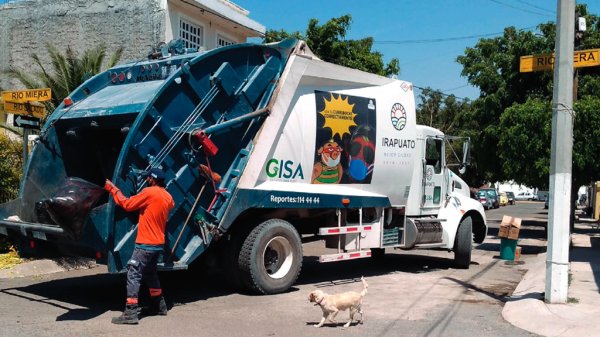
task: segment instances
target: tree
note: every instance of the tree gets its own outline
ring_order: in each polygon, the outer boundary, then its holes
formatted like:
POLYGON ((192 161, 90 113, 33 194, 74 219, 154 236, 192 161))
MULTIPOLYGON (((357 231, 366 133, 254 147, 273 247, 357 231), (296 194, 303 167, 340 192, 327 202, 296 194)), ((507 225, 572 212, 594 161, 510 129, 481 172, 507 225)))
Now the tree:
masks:
MULTIPOLYGON (((500 127, 504 132, 500 136, 499 150, 498 155, 501 160, 503 169, 507 174, 513 177, 516 182, 547 189, 549 184, 552 108, 551 104, 548 100, 531 99, 523 104, 516 104, 507 109, 501 118, 500 127)), ((600 150, 600 143, 596 140, 600 139, 600 99, 591 96, 587 96, 575 102, 574 108, 572 186, 575 192, 581 186, 600 179, 600 162, 596 158, 600 150)))
POLYGON ((552 109, 550 101, 537 98, 528 100, 522 104, 515 104, 507 109, 501 116, 498 129, 503 131, 498 135, 499 139, 497 156, 499 160, 496 161, 507 177, 511 177, 515 182, 546 189, 549 183, 548 179, 549 173, 552 109))
POLYGON ((0 133, 0 204, 16 198, 18 194, 18 189, 23 170, 22 155, 23 148, 21 142, 11 139, 2 133, 0 133))
MULTIPOLYGON (((46 104, 48 111, 53 111, 71 92, 88 79, 100 72, 106 55, 106 46, 102 45, 84 51, 80 58, 71 47, 67 47, 64 54, 57 48, 51 44, 47 44, 46 48, 51 60, 51 68, 44 64, 38 54, 31 54, 31 59, 38 69, 37 71, 16 69, 15 67, 10 67, 6 74, 16 78, 27 88, 39 88, 46 87, 52 89, 52 100, 46 104)), ((107 64, 109 68, 115 65, 119 61, 123 51, 123 47, 119 47, 112 55, 107 64)))
MULTIPOLYGON (((448 135, 464 137, 469 137, 472 143, 480 138, 481 132, 473 115, 472 102, 468 100, 460 99, 453 95, 446 95, 439 91, 428 87, 424 89, 418 97, 418 102, 416 112, 417 124, 430 126, 440 130, 448 135)), ((480 175, 480 171, 477 166, 477 152, 471 152, 472 165, 461 177, 471 186, 481 186, 484 182, 484 177, 480 175)), ((457 154, 462 155, 462 142, 452 143, 454 150, 457 154)), ((446 154, 448 163, 456 163, 456 159, 449 149, 446 154)))
POLYGON ((530 97, 549 98, 552 93, 550 83, 552 75, 548 73, 537 73, 519 74, 519 60, 521 56, 532 54, 535 49, 537 54, 552 51, 553 43, 549 30, 545 30, 544 26, 541 31, 546 32, 543 36, 537 36, 531 32, 518 31, 513 27, 509 27, 504 30, 503 36, 490 39, 481 39, 474 48, 467 48, 464 55, 458 57, 457 61, 463 65, 462 75, 467 77, 468 81, 473 85, 479 87, 481 94, 473 103, 474 117, 481 129, 481 136, 473 145, 474 152, 478 153, 477 166, 487 181, 497 181, 509 178, 501 169, 496 156, 498 149, 499 136, 502 131, 498 126, 498 122, 503 111, 515 103, 523 103, 530 97))
POLYGON ((473 120, 465 118, 471 110, 471 103, 469 100, 459 99, 453 95, 448 95, 428 87, 421 91, 421 93, 418 97, 417 112, 417 124, 427 125, 436 128, 449 135, 457 135, 469 129, 467 124, 473 120))
POLYGON ((320 58, 325 61, 385 76, 397 75, 400 71, 400 66, 397 58, 393 58, 388 64, 384 64, 382 54, 372 50, 374 40, 371 36, 358 40, 346 40, 345 38, 351 24, 351 15, 344 15, 338 18, 332 18, 323 25, 319 25, 319 21, 314 18, 310 20, 305 35, 299 32, 289 33, 283 30, 270 30, 265 33, 265 42, 273 42, 292 37, 305 40, 310 49, 320 58))
MULTIPOLYGON (((477 154, 477 165, 487 181, 498 181, 512 179, 531 186, 548 186, 548 171, 540 169, 544 165, 549 165, 550 138, 534 129, 540 128, 541 103, 552 101, 552 72, 519 73, 520 56, 553 52, 556 28, 554 23, 549 22, 538 25, 540 34, 517 30, 513 27, 505 28, 503 36, 490 39, 481 39, 473 48, 467 48, 464 55, 458 57, 457 61, 463 65, 462 75, 467 77, 469 83, 479 88, 481 92, 480 97, 473 102, 474 117, 481 130, 481 136, 474 144, 474 150, 477 154), (519 166, 519 171, 510 169, 505 165, 520 165, 524 155, 528 157, 528 162, 536 164, 519 166), (530 113, 537 116, 521 117, 530 113), (529 143, 525 144, 524 132, 529 143)), ((600 68, 580 68, 579 73, 579 87, 578 98, 595 97, 600 89, 600 68)), ((600 30, 598 17, 588 13, 586 5, 578 5, 576 10, 587 18, 588 30, 579 44, 580 48, 597 48, 600 44, 600 30)))

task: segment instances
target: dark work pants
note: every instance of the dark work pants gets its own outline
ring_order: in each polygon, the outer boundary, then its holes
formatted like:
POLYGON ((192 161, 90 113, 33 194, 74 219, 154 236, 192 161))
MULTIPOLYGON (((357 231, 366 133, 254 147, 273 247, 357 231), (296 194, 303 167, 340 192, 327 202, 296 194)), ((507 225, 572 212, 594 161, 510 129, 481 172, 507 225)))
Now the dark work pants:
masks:
POLYGON ((140 286, 143 278, 149 289, 160 289, 160 284, 157 273, 157 266, 158 258, 161 252, 159 251, 152 251, 135 248, 127 266, 127 299, 138 299, 140 286))

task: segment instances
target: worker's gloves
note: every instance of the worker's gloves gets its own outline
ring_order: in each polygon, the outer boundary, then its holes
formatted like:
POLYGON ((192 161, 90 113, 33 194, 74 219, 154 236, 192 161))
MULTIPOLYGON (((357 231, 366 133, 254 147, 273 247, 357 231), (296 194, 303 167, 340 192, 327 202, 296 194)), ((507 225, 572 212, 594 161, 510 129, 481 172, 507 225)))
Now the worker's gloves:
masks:
POLYGON ((111 181, 107 179, 105 182, 104 189, 108 192, 112 194, 117 191, 119 190, 111 181))
POLYGON ((201 175, 205 177, 206 179, 210 181, 210 180, 214 181, 215 184, 219 184, 221 182, 222 178, 219 174, 213 171, 211 171, 209 167, 205 165, 201 164, 200 164, 198 168, 200 171, 201 175))

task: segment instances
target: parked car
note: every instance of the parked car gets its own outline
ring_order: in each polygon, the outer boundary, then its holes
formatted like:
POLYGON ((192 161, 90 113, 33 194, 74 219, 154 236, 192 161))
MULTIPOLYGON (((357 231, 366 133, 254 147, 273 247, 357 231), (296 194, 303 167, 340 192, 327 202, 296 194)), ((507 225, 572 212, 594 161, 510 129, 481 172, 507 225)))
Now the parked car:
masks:
POLYGON ((497 191, 493 188, 482 188, 478 191, 482 191, 486 193, 487 197, 487 198, 491 199, 492 203, 492 208, 499 208, 500 204, 499 203, 499 196, 497 191))
POLYGON ((531 201, 532 200, 536 200, 537 198, 533 193, 529 192, 519 192, 515 197, 516 200, 519 201, 523 201, 527 200, 531 201))
POLYGON ((515 203, 515 196, 513 192, 509 191, 505 192, 508 198, 508 202, 510 205, 514 205, 515 203))
POLYGON ((539 191, 534 195, 538 198, 533 200, 546 201, 549 197, 549 192, 547 191, 539 191))
POLYGON ((499 195, 499 205, 502 206, 506 206, 508 203, 508 197, 506 193, 504 192, 500 192, 499 195))
POLYGON ((476 199, 480 201, 485 210, 487 210, 491 208, 493 208, 493 204, 491 198, 490 199, 485 191, 480 191, 476 193, 476 199))

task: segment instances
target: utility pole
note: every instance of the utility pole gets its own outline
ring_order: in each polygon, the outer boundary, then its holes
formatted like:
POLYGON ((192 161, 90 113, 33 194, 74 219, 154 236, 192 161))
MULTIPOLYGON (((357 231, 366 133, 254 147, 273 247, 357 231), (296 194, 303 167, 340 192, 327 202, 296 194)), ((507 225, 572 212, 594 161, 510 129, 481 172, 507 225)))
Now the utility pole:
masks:
POLYGON ((573 68, 575 0, 558 0, 557 9, 557 32, 555 48, 556 57, 554 67, 551 156, 550 179, 550 193, 553 197, 549 206, 548 228, 548 248, 546 268, 545 301, 551 303, 567 303, 568 282, 570 227, 570 201, 572 178, 573 114, 573 68))

